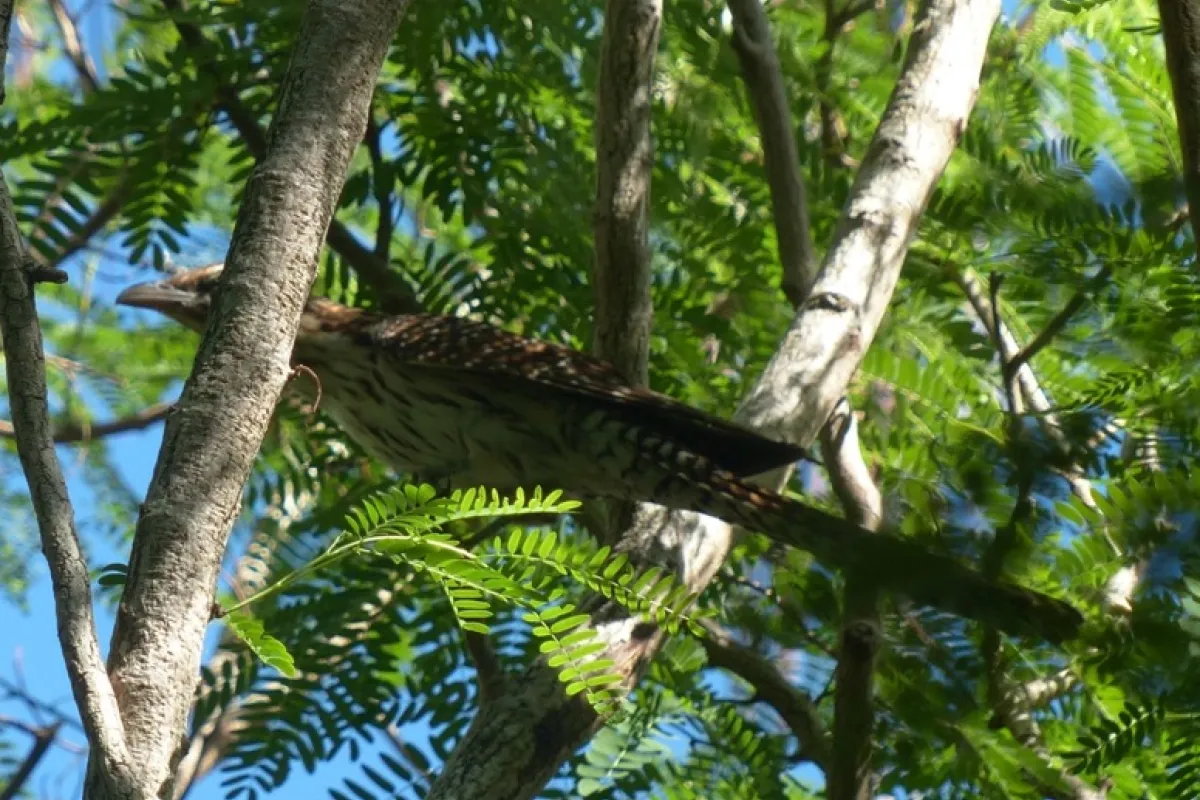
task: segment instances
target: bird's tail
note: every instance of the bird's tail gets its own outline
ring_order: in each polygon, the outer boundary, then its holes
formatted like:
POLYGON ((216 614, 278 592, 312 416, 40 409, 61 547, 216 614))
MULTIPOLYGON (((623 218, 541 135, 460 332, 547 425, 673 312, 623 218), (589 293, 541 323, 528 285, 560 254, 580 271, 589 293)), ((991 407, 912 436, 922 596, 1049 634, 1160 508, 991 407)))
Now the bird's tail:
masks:
POLYGON ((688 453, 675 453, 652 485, 640 487, 639 497, 662 505, 700 512, 766 535, 773 540, 810 553, 827 566, 853 571, 882 589, 902 593, 913 600, 1017 634, 1034 634, 1056 643, 1075 637, 1084 618, 1068 603, 1035 591, 989 579, 950 556, 934 553, 916 543, 884 533, 874 533, 848 521, 766 489, 753 486, 728 473, 713 468, 706 460, 688 453))

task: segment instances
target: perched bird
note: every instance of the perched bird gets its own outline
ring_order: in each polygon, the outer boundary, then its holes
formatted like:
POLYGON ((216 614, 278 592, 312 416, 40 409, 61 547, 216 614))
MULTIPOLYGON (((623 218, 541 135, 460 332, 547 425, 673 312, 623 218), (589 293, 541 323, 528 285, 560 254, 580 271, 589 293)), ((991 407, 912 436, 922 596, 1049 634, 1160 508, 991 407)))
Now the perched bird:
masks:
MULTIPOLYGON (((649 390, 629 386, 613 366, 564 346, 528 339, 470 319, 425 314, 383 315, 313 297, 303 311, 292 357, 293 365, 313 371, 319 384, 322 409, 360 446, 396 470, 463 486, 487 486, 501 491, 538 486, 563 489, 574 494, 644 501, 709 514, 808 552, 828 566, 858 570, 879 586, 922 602, 1014 632, 1031 632, 1056 642, 1075 636, 1083 617, 1069 604, 1027 589, 991 581, 952 558, 888 534, 873 533, 833 515, 741 480, 804 457, 803 448, 773 440, 649 390)), ((120 304, 154 310, 202 333, 222 266, 213 265, 125 289, 116 300, 120 304)))

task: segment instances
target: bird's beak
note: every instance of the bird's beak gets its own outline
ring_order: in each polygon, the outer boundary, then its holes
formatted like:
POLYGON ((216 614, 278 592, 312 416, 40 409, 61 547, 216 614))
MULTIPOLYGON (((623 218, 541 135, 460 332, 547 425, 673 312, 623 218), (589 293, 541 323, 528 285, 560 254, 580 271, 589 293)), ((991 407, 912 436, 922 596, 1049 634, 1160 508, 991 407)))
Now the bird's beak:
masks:
POLYGON ((115 300, 116 304, 165 312, 169 309, 186 308, 198 305, 202 300, 196 293, 182 290, 163 282, 149 282, 131 286, 120 293, 115 300))
POLYGON ((181 288, 167 281, 137 284, 126 289, 118 295, 115 302, 120 305, 153 310, 197 332, 204 332, 210 308, 211 298, 208 293, 196 291, 190 288, 181 288))

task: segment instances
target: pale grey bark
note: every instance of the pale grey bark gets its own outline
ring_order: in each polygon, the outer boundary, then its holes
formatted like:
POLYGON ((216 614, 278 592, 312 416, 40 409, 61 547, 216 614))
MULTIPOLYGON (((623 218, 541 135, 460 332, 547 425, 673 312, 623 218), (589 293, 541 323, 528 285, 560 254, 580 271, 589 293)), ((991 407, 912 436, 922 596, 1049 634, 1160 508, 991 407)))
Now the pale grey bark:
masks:
POLYGON ((113 792, 104 763, 90 762, 86 790, 88 798, 172 796, 171 778, 197 679, 203 638, 210 616, 218 571, 246 479, 289 371, 289 358, 301 310, 315 276, 318 256, 352 153, 362 136, 377 75, 406 3, 402 0, 311 0, 285 80, 264 156, 248 181, 210 324, 175 412, 167 420, 163 444, 137 528, 125 592, 120 605, 108 666, 117 694, 136 782, 132 792, 113 792))
POLYGON ((881 123, 869 146, 816 283, 763 376, 743 404, 740 417, 768 435, 802 443, 813 442, 873 338, 889 302, 920 214, 961 134, 978 92, 979 75, 987 40, 1000 8, 993 0, 951 3, 940 0, 925 5, 915 25, 908 59, 881 123))
MULTIPOLYGON (((980 69, 991 27, 999 14, 999 0, 931 0, 924 9, 911 41, 909 58, 846 206, 836 239, 807 299, 780 348, 739 413, 739 420, 773 436, 806 445, 813 443, 870 343, 890 299, 919 216, 960 135, 977 94, 980 69)), ((600 721, 581 699, 565 699, 554 670, 539 662, 510 680, 497 702, 481 707, 467 734, 451 755, 427 797, 431 800, 482 798, 493 800, 535 797, 564 760, 595 731, 600 721)), ((642 553, 657 552, 668 567, 675 567, 689 587, 698 592, 713 579, 734 540, 729 525, 694 513, 664 513, 629 532, 623 543, 642 553)), ((592 617, 598 635, 628 689, 662 642, 662 632, 652 625, 606 605, 592 617)))
MULTIPOLYGON (((124 793, 132 786, 132 767, 125 743, 117 697, 106 673, 96 632, 87 562, 81 547, 66 486, 55 451, 48 405, 43 342, 33 294, 37 278, 66 279, 61 273, 39 269, 28 256, 6 181, 0 174, 0 321, 13 427, 20 461, 26 476, 53 587, 58 634, 71 687, 93 754, 103 766, 109 788, 124 793)), ((13 7, 12 0, 0 0, 0 103, 4 98, 3 79, 13 7)))
POLYGON ((14 435, 30 493, 53 585, 59 638, 72 691, 94 755, 102 764, 111 789, 124 792, 131 786, 131 766, 124 739, 116 695, 107 676, 96 633, 87 562, 79 542, 67 489, 55 452, 48 407, 43 344, 34 301, 33 263, 28 257, 20 234, 7 184, 0 175, 0 318, 14 435))

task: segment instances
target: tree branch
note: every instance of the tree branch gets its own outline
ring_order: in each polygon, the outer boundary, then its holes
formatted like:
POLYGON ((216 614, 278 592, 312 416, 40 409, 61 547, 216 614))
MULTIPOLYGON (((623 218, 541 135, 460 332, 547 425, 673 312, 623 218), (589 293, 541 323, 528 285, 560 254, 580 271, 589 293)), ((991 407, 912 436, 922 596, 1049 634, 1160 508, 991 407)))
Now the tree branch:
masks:
MULTIPOLYGON (((1089 287, 1077 290, 1064 306, 1027 345, 1011 357, 1005 365, 1005 373, 1009 375, 1027 364, 1053 340, 1090 299, 1092 293, 1089 287)), ((1110 269, 1106 264, 1089 283, 1102 285, 1110 273, 1110 269)))
POLYGON ((127 172, 109 191, 107 195, 97 204, 85 221, 68 236, 67 240, 51 259, 35 252, 31 254, 38 265, 50 268, 56 268, 77 252, 86 247, 92 238, 104 228, 122 209, 132 187, 132 178, 127 172))
MULTIPOLYGON (((86 442, 117 434, 144 429, 166 418, 173 408, 173 404, 159 403, 126 417, 105 423, 93 424, 74 422, 68 422, 56 428, 52 435, 53 441, 58 444, 86 442)), ((0 420, 0 438, 15 438, 15 432, 12 423, 0 420)))
MULTIPOLYGON (((195 685, 218 572, 245 481, 290 370, 288 362, 301 311, 314 279, 323 238, 342 186, 353 150, 363 135, 374 84, 406 3, 402 0, 310 0, 282 89, 266 154, 249 177, 208 329, 175 412, 168 417, 162 448, 135 535, 128 577, 112 640, 110 666, 113 683, 122 687, 121 706, 137 787, 121 797, 170 795, 172 764, 183 735, 195 685)), ((90 765, 85 795, 102 800, 119 796, 104 787, 104 766, 90 765)))
MULTIPOLYGON (((871 765, 873 719, 874 669, 883 636, 882 625, 878 608, 879 592, 867 577, 850 572, 846 578, 843 618, 835 678, 835 708, 833 750, 830 769, 827 773, 829 800, 869 800, 872 794, 873 776, 871 765)), ((849 401, 842 399, 821 432, 820 440, 832 487, 849 519, 869 530, 878 531, 883 521, 882 496, 868 469, 859 444, 856 421, 849 401)))
MULTIPOLYGON (((382 310, 394 313, 409 313, 421 310, 420 304, 403 278, 393 271, 387 258, 381 257, 362 244, 347 227, 335 219, 331 219, 326 235, 326 243, 375 290, 382 310)), ((241 100, 236 89, 228 85, 216 62, 212 59, 201 31, 194 25, 181 18, 184 8, 182 0, 162 0, 164 6, 173 13, 174 22, 184 42, 194 51, 208 57, 199 63, 201 67, 217 84, 217 105, 228 117, 255 159, 261 161, 266 152, 267 138, 255 115, 241 100)))
POLYGON ((0 800, 12 800, 19 796, 26 783, 36 767, 54 742, 61 724, 55 721, 50 726, 26 729, 34 738, 34 742, 22 763, 10 778, 4 789, 0 794, 0 800))
POLYGON ((382 131, 371 114, 368 118, 367 134, 365 139, 372 166, 372 181, 375 198, 379 207, 379 222, 376 228, 374 254, 378 259, 388 260, 394 224, 395 202, 391 189, 393 181, 382 150, 382 131))
POLYGON ((5 102, 6 94, 3 68, 7 65, 12 20, 15 14, 13 0, 0 0, 0 106, 5 102))
POLYGON ((1187 198, 1194 242, 1200 241, 1200 6, 1193 0, 1158 0, 1168 73, 1172 87, 1179 136, 1184 164, 1184 186, 1187 198))
MULTIPOLYGON (((1016 467, 1017 497, 1007 523, 997 531, 982 560, 983 574, 994 579, 1000 576, 1005 561, 1017 546, 1019 528, 1033 515, 1033 472, 1019 451, 1023 446, 1024 429, 1017 423, 1025 398, 1019 379, 1020 372, 1028 366, 1029 357, 1045 346, 1084 302, 1082 292, 1077 293, 1046 329, 1051 334, 1038 337, 1033 343, 1010 358, 1005 356, 1011 351, 1000 312, 999 295, 1000 279, 993 277, 990 289, 990 322, 988 329, 998 353, 1008 406, 1010 459, 1016 467), (1023 362, 1015 363, 1021 353, 1028 353, 1023 362)), ((1040 730, 1028 707, 1020 701, 1030 698, 1008 683, 999 632, 991 626, 984 631, 981 648, 986 670, 988 702, 994 713, 993 724, 1008 729, 1016 739, 1049 764, 1055 760, 1042 744, 1040 730)), ((1107 789, 1096 790, 1070 771, 1058 770, 1058 781, 1070 791, 1070 800, 1103 800, 1107 789)), ((1043 787, 1043 791, 1053 796, 1062 795, 1052 787, 1043 787)), ((1033 693, 1040 687, 1027 685, 1033 693)))
POLYGON ((772 201, 774 222, 783 274, 782 288, 785 295, 795 308, 804 302, 815 275, 817 261, 809 227, 809 212, 782 71, 772 38, 769 24, 762 0, 731 0, 728 4, 733 23, 732 42, 755 113, 762 143, 765 171, 772 201))
MULTIPOLYGON (((608 0, 601 46, 595 130, 596 150, 596 195, 593 218, 594 248, 592 286, 595 299, 593 353, 617 367, 631 385, 647 385, 649 342, 653 321, 653 305, 650 289, 652 267, 649 240, 649 215, 653 161, 653 145, 650 128, 653 70, 662 22, 662 0, 608 0)), ((595 503, 600 537, 607 541, 643 514, 643 508, 635 505, 610 499, 595 503)))
MULTIPOLYGON (((27 479, 54 590, 58 633, 72 689, 95 758, 103 764, 112 789, 123 791, 129 787, 130 764, 115 693, 107 676, 95 628, 87 562, 79 542, 67 489, 55 454, 50 427, 42 337, 34 300, 32 275, 35 268, 26 255, 6 181, 0 175, 0 334, 4 342, 10 404, 19 457, 27 479)), ((0 0, 0 33, 5 33, 12 11, 12 0, 0 0)))
POLYGON ((63 41, 64 50, 84 86, 85 94, 96 92, 100 86, 93 62, 85 49, 79 36, 76 22, 69 13, 63 0, 49 0, 55 21, 63 41))
MULTIPOLYGON (((769 436, 811 445, 846 387, 884 315, 920 214, 960 135, 975 98, 988 36, 1001 8, 999 0, 929 0, 911 38, 907 61, 844 211, 836 239, 811 292, 781 346, 737 415, 737 420, 769 436)), ((597 715, 578 697, 566 699, 555 670, 541 660, 509 680, 502 698, 481 708, 426 796, 430 800, 484 796, 497 800, 536 797, 561 764, 598 726, 597 715)), ((624 536, 620 547, 658 556, 659 565, 677 570, 690 592, 699 593, 718 572, 733 542, 731 527, 717 520, 686 512, 650 514, 624 536)), ((592 628, 606 649, 596 657, 611 659, 610 671, 623 678, 613 689, 628 692, 663 640, 662 630, 609 604, 599 603, 592 613, 592 628)))
POLYGON ((662 21, 662 0, 607 0, 597 91, 596 136, 597 186, 593 225, 595 253, 592 281, 596 303, 593 351, 617 367, 632 385, 646 385, 648 377, 648 344, 654 317, 650 289, 649 213, 653 148, 650 131, 651 84, 662 21))
POLYGON ((775 710, 788 726, 799 742, 802 756, 823 769, 828 770, 830 746, 824 724, 812 700, 793 686, 772 662, 750 648, 738 643, 727 630, 712 620, 703 620, 701 624, 708 634, 698 639, 707 653, 709 665, 727 670, 748 682, 755 691, 755 700, 765 702, 775 710))

